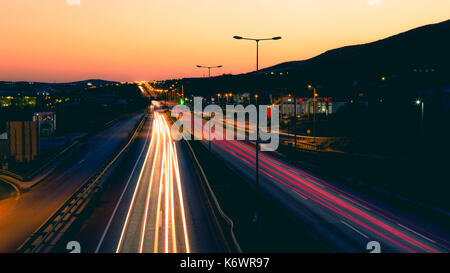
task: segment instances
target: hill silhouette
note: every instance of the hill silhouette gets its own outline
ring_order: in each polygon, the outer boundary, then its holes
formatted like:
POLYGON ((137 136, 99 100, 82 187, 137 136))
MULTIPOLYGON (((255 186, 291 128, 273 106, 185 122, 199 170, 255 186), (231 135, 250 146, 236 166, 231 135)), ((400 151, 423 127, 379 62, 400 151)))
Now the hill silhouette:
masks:
POLYGON ((185 90, 199 94, 208 95, 225 90, 232 92, 262 92, 279 93, 298 91, 300 95, 307 94, 306 85, 311 84, 322 87, 322 95, 337 97, 354 97, 362 92, 372 96, 376 89, 383 86, 383 91, 375 96, 388 94, 392 89, 396 89, 396 95, 414 97, 423 89, 450 84, 450 71, 449 67, 450 57, 449 45, 450 25, 450 19, 443 22, 424 26, 377 41, 370 43, 339 48, 331 50, 307 60, 286 62, 254 72, 235 75, 224 75, 211 78, 187 78, 182 80, 185 90), (380 78, 387 81, 380 82, 380 78))
POLYGON ((362 69, 367 71, 381 69, 401 69, 432 68, 439 69, 448 68, 449 54, 450 19, 441 23, 423 26, 391 37, 367 44, 348 46, 336 49, 330 50, 316 57, 303 61, 295 61, 279 64, 259 71, 258 73, 274 72, 305 71, 319 69, 321 70, 344 69, 354 72, 362 69))

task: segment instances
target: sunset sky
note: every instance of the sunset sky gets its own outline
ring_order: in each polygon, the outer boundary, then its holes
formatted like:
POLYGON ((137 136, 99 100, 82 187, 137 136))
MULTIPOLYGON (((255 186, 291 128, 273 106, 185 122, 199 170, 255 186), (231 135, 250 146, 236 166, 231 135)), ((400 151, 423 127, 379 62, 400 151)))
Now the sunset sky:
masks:
POLYGON ((208 71, 197 69, 195 65, 224 65, 223 69, 213 72, 235 74, 253 70, 255 66, 255 43, 231 39, 234 35, 257 37, 283 36, 281 41, 268 41, 261 44, 260 67, 266 67, 282 62, 309 58, 330 49, 347 45, 370 42, 420 26, 450 19, 450 0, 444 0, 82 0, 80 5, 68 3, 77 0, 0 0, 0 80, 52 81, 61 82, 97 78, 124 81, 145 80, 204 76, 208 71))

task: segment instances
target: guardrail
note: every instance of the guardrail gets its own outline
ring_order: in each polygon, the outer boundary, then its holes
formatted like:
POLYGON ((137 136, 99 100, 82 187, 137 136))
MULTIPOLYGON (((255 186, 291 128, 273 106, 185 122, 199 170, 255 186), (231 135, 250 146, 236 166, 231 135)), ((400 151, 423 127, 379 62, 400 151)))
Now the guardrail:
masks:
MULTIPOLYGON (((352 137, 316 137, 301 135, 297 135, 297 148, 307 150, 327 150, 331 149, 332 150, 343 151, 347 150, 349 146, 353 144, 358 142, 358 138, 352 137)), ((295 139, 294 134, 290 133, 284 133, 280 135, 280 139, 285 143, 291 146, 294 146, 295 139)))
POLYGON ((281 139, 280 142, 283 145, 292 147, 297 146, 294 148, 301 150, 315 151, 319 151, 324 149, 323 145, 316 143, 305 142, 301 141, 297 141, 295 145, 295 143, 294 139, 281 139))
POLYGON ((197 169, 200 171, 201 177, 202 182, 206 185, 207 191, 206 195, 207 194, 208 194, 210 199, 212 199, 215 206, 216 210, 229 227, 230 228, 230 232, 231 240, 234 246, 234 250, 239 253, 242 253, 242 250, 238 242, 234 233, 234 223, 225 213, 222 209, 211 187, 204 171, 196 156, 194 151, 192 147, 189 142, 189 141, 184 140, 188 147, 192 156, 193 156, 197 169))
POLYGON ((88 179, 50 218, 17 249, 17 252, 22 253, 27 253, 50 252, 56 243, 68 229, 95 194, 101 187, 101 180, 102 178, 128 148, 142 128, 148 115, 144 115, 139 123, 135 128, 133 134, 131 134, 127 143, 113 159, 102 167, 99 171, 88 179))

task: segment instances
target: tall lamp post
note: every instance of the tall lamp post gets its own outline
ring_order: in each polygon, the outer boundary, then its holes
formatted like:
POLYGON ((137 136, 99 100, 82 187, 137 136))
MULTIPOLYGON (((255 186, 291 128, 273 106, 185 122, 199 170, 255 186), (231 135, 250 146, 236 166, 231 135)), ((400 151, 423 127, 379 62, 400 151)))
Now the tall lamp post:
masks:
POLYGON ((260 41, 273 40, 279 40, 283 38, 281 37, 265 38, 261 39, 247 38, 239 36, 235 36, 232 38, 239 40, 246 40, 255 41, 256 43, 256 71, 260 70, 259 69, 259 43, 260 41))
MULTIPOLYGON (((265 38, 259 39, 251 38, 247 38, 239 36, 233 36, 234 39, 241 40, 246 40, 255 41, 256 43, 256 71, 259 71, 259 43, 260 41, 273 40, 278 40, 283 39, 279 36, 271 38, 265 38)), ((255 174, 256 182, 257 187, 259 184, 259 147, 260 143, 259 134, 259 113, 258 104, 257 106, 257 128, 256 153, 256 176, 255 174)), ((257 97, 254 98, 257 99, 257 97)))
POLYGON ((208 69, 208 76, 210 79, 211 75, 211 69, 220 68, 224 67, 222 65, 214 66, 207 66, 197 65, 197 68, 204 68, 208 69))
POLYGON ((318 95, 317 96, 316 88, 311 85, 308 85, 308 89, 313 90, 313 141, 315 144, 316 140, 316 98, 318 95))

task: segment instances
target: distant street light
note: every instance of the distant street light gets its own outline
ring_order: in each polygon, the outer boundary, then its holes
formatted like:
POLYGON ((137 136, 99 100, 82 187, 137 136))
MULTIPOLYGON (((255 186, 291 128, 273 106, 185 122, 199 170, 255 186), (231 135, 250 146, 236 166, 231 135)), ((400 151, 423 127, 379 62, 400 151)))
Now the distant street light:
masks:
MULTIPOLYGON (((256 39, 252 38, 247 38, 239 36, 233 36, 234 39, 241 40, 246 40, 255 41, 256 43, 256 71, 259 71, 259 43, 260 41, 273 40, 278 40, 283 39, 279 36, 271 38, 256 39)), ((256 178, 256 184, 258 187, 259 183, 259 141, 260 143, 259 136, 259 113, 258 104, 257 106, 257 124, 256 128, 257 132, 256 147, 256 178)))
POLYGON ((420 127, 421 135, 425 134, 424 133, 424 102, 422 100, 418 99, 416 102, 417 105, 421 107, 421 114, 420 127))
POLYGON ((222 65, 216 66, 205 66, 197 65, 198 68, 207 68, 208 70, 208 76, 210 79, 211 75, 211 69, 220 68, 224 67, 222 65))

